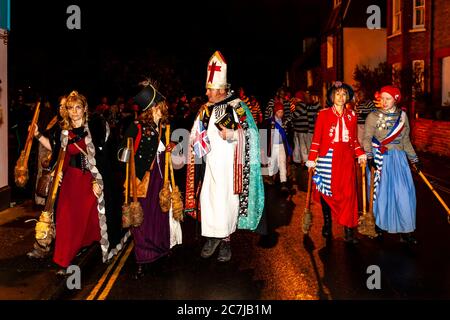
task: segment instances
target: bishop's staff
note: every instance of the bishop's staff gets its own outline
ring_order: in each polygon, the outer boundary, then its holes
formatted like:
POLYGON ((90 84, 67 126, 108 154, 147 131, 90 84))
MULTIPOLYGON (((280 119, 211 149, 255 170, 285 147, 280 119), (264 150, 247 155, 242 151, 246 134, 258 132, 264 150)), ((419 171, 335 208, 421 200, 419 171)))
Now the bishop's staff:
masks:
POLYGON ((28 181, 29 177, 28 172, 28 161, 30 153, 33 140, 34 128, 37 122, 39 116, 40 108, 40 102, 38 102, 35 109, 31 124, 29 128, 27 137, 26 142, 24 148, 21 152, 16 164, 14 173, 15 177, 15 182, 18 187, 24 187, 28 181))

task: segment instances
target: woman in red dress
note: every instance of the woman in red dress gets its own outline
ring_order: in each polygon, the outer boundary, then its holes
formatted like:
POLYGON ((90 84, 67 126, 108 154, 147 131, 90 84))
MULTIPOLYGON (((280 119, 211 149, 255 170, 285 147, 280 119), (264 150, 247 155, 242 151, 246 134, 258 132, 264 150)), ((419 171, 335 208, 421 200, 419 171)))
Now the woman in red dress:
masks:
POLYGON ((57 153, 62 145, 66 146, 66 152, 62 172, 62 180, 56 208, 56 236, 53 262, 64 268, 58 272, 63 273, 81 249, 97 241, 100 242, 104 263, 121 249, 129 234, 120 237, 120 211, 115 212, 111 195, 111 168, 108 164, 108 149, 109 127, 103 118, 94 118, 88 124, 87 117, 88 106, 86 98, 74 90, 66 99, 61 108, 61 129, 68 131, 67 139, 65 135, 57 134, 55 139, 49 139, 43 136, 36 130, 34 135, 46 148, 53 151, 53 159, 57 159, 57 153))
POLYGON ((319 112, 308 160, 306 164, 310 169, 315 168, 313 179, 316 189, 320 193, 324 222, 322 233, 325 238, 331 238, 331 217, 340 224, 344 226, 345 241, 351 243, 358 243, 354 235, 354 229, 358 223, 358 212, 355 157, 361 165, 366 161, 366 156, 357 139, 357 117, 354 111, 345 108, 345 104, 353 98, 353 89, 348 85, 337 81, 328 91, 328 104, 333 106, 319 112))

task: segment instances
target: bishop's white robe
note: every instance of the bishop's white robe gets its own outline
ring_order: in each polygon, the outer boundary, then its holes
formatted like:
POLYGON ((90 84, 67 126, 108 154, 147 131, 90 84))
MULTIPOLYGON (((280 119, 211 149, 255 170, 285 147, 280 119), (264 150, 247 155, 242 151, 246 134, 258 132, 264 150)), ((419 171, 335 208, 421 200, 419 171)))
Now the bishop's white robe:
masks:
MULTIPOLYGON (((223 140, 219 134, 219 130, 215 124, 217 111, 213 110, 208 124, 207 135, 210 141, 211 150, 206 156, 206 166, 204 178, 200 196, 202 236, 208 237, 223 238, 228 236, 236 230, 238 220, 239 204, 239 195, 234 194, 234 171, 233 167, 234 163, 234 152, 237 141, 231 141, 223 140)), ((237 115, 233 109, 235 121, 237 122, 237 115)), ((221 114, 226 110, 221 110, 221 114)))

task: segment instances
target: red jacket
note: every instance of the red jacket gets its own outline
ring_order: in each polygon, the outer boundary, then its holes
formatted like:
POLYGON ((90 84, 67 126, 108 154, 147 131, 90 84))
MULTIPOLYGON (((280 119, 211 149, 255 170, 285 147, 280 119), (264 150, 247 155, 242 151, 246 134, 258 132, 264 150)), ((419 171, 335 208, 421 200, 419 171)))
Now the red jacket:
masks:
MULTIPOLYGON (((336 128, 339 116, 334 112, 334 107, 319 111, 316 123, 311 147, 308 160, 315 161, 319 155, 321 157, 325 156, 334 143, 336 128)), ((356 158, 364 154, 365 154, 358 141, 357 130, 357 117, 354 111, 345 109, 342 116, 348 131, 348 142, 354 151, 356 158)), ((344 142, 347 141, 347 137, 345 137, 344 142)))

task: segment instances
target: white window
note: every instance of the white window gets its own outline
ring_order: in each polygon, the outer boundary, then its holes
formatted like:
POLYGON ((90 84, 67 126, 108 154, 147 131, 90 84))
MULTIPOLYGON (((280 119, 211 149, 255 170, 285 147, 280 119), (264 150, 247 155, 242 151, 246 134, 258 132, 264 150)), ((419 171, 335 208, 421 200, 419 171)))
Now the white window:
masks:
POLYGON ((327 68, 332 68, 334 64, 333 65, 334 58, 333 41, 333 36, 328 36, 327 39, 327 68))
POLYGON ((425 67, 424 60, 413 60, 412 62, 413 80, 412 93, 414 97, 424 92, 425 88, 425 84, 424 75, 425 67))
POLYGON ((425 0, 413 0, 414 7, 413 8, 413 28, 424 28, 425 24, 425 0))
POLYGON ((334 0, 334 8, 335 8, 341 5, 342 1, 343 0, 334 0))
POLYGON ((392 34, 396 34, 401 32, 401 0, 393 0, 392 17, 392 34))

